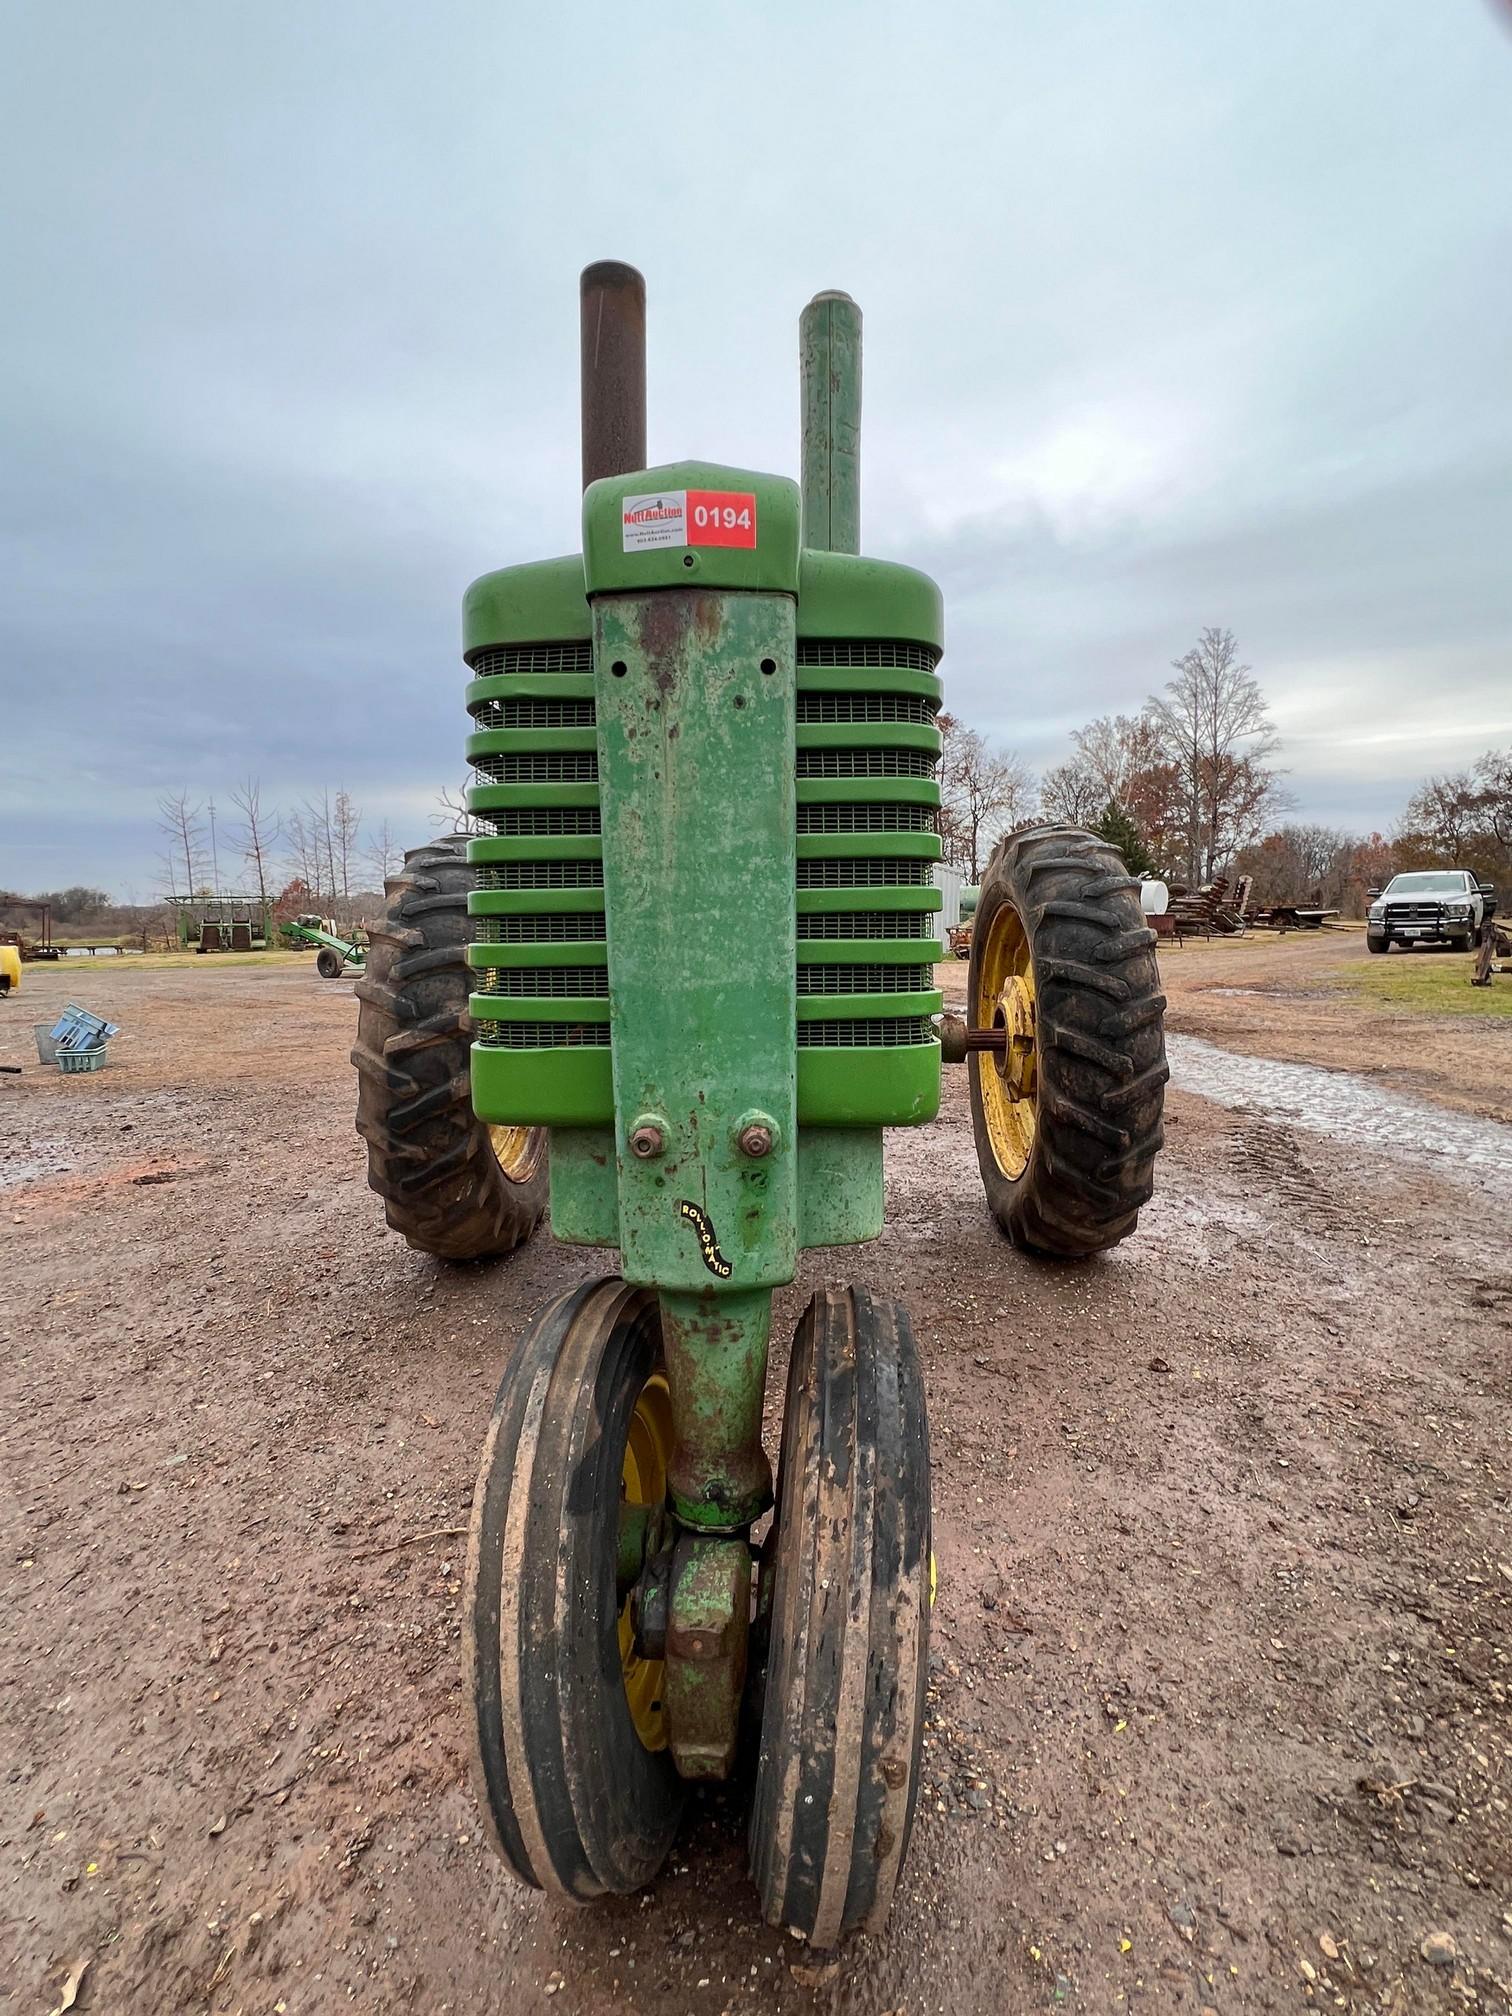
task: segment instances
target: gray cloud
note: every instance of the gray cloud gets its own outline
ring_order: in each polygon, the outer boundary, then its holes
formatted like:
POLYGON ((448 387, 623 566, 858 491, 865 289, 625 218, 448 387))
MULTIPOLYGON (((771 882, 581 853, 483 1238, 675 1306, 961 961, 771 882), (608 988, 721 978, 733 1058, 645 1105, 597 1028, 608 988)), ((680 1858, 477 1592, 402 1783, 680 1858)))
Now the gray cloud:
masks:
POLYGON ((153 794, 183 782, 220 796, 249 769, 285 801, 331 782, 412 834, 462 762, 456 605, 472 574, 575 545, 575 271, 606 252, 637 260, 650 280, 652 450, 790 470, 796 462, 795 315, 815 287, 846 285, 867 308, 866 543, 937 572, 949 596, 951 696, 961 711, 1048 763, 1090 713, 1136 706, 1205 621, 1230 624, 1273 700, 1300 812, 1365 827, 1388 824, 1413 780, 1512 735, 1512 418, 1505 333, 1512 327, 1512 34, 1488 0, 1206 7, 797 5, 652 20, 597 4, 545 13, 495 3, 187 11, 154 0, 60 10, 37 1, 14 10, 0 108, 7 200, 0 238, 9 302, 0 344, 0 883, 154 885, 153 794))

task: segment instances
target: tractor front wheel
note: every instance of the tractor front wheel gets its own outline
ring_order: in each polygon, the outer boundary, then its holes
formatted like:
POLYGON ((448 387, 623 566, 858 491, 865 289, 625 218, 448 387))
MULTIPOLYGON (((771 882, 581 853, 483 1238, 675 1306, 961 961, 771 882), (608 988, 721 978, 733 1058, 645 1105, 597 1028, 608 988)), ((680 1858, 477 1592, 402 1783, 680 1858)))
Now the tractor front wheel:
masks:
POLYGON ((512 1251, 534 1232, 548 1204, 545 1130, 489 1126, 474 1115, 471 1098, 467 895, 472 883, 464 836, 457 833, 407 853, 403 869, 387 882, 388 904, 355 987, 359 1002, 357 1041, 351 1054, 358 1073, 357 1129, 367 1143, 369 1185, 384 1200, 387 1222, 418 1250, 453 1260, 471 1260, 512 1251))
POLYGON ((466 1567, 464 1684, 472 1709, 474 1778, 493 1845, 517 1879, 575 1903, 639 1888, 657 1873, 674 1838, 684 1792, 668 1750, 662 1694, 664 1662, 639 1652, 632 1599, 620 1589, 621 1515, 660 1518, 673 1442, 656 1293, 612 1278, 583 1284, 546 1306, 516 1347, 498 1391, 474 1498, 466 1567))
POLYGON ((911 1831, 920 1776, 931 1592, 929 1451, 923 1382, 916 1348, 904 1308, 857 1289, 817 1292, 797 1328, 790 1360, 774 1526, 763 1552, 760 1612, 766 1654, 761 1733, 749 1834, 750 1865, 767 1918, 824 1949, 857 1927, 876 1932, 886 1919, 911 1831))
POLYGON ((1105 1250, 1130 1233, 1153 1188, 1153 1161, 1162 1143, 1163 1088, 1168 1078, 1154 934, 1143 918, 1137 886, 1114 847, 1081 828, 1040 827, 1009 835, 996 846, 982 881, 974 922, 968 988, 968 1025, 999 1032, 999 1048, 971 1051, 968 1062, 974 1136, 989 1209, 1015 1245, 1053 1257, 1078 1258, 1105 1250))

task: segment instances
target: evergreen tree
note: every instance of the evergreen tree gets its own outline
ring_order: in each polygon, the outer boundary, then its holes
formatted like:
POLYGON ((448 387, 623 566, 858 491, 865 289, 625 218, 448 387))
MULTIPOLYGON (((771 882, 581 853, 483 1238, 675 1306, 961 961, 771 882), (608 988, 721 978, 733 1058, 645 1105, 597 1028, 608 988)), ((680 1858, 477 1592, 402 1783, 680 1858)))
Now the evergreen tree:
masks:
POLYGON ((1137 876, 1156 873, 1156 864, 1134 820, 1118 801, 1110 797, 1100 817, 1091 829, 1120 852, 1129 874, 1137 876))

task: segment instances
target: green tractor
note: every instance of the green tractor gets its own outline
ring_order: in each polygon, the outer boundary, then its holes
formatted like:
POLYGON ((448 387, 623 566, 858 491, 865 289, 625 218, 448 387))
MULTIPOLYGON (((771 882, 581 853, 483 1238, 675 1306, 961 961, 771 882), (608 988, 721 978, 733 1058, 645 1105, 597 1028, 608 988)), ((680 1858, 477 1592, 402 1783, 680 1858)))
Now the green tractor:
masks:
POLYGON ((941 595, 919 571, 859 556, 860 311, 845 294, 820 294, 802 317, 802 482, 698 461, 645 468, 644 287, 637 272, 610 262, 582 276, 583 551, 482 576, 463 601, 474 837, 450 836, 408 855, 359 983, 358 1125, 390 1224, 420 1250, 462 1260, 510 1251, 549 1213, 557 1239, 620 1251, 622 1274, 577 1285, 541 1309, 508 1357, 483 1453, 467 1550, 465 1675, 478 1795, 496 1851, 519 1880, 576 1902, 647 1884, 670 1851, 689 1784, 749 1780, 749 1863, 765 1915, 822 1947, 885 1919, 909 1839, 919 1780, 933 1574, 925 1385, 906 1309, 858 1284, 816 1292, 793 1336, 776 1478, 761 1439, 773 1292, 793 1279, 801 1250, 874 1240, 883 1229, 883 1129, 934 1119, 945 1059, 965 1064, 988 1205, 1016 1245, 1067 1258, 1099 1252, 1129 1233, 1150 1190, 1166 1073, 1156 964, 1135 885, 1110 847, 1080 829, 1015 833, 991 856, 975 916, 967 1021, 937 1023, 941 595))

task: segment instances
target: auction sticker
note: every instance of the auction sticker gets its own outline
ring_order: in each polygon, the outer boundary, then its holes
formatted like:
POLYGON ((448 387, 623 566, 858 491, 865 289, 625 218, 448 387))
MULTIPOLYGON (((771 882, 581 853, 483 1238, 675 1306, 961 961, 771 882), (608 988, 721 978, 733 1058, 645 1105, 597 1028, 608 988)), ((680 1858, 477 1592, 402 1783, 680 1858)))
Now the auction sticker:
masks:
POLYGON ((755 494, 696 490, 626 495, 622 501, 623 550, 627 552, 693 546, 755 549, 757 542, 757 515, 755 494))

